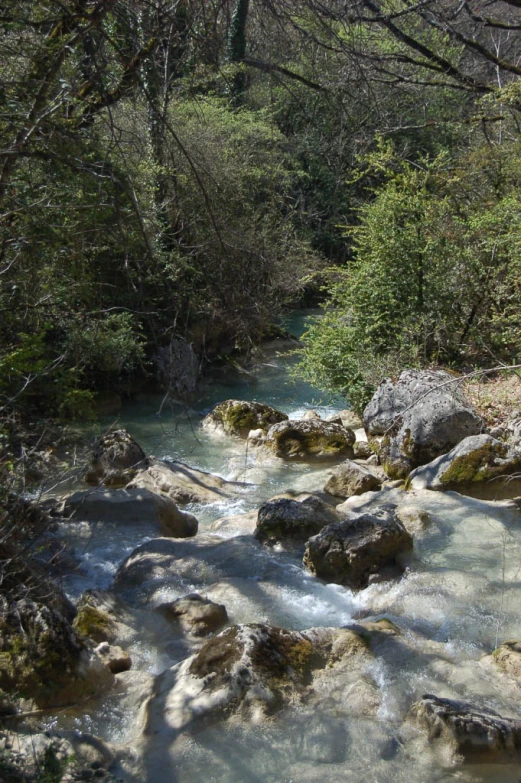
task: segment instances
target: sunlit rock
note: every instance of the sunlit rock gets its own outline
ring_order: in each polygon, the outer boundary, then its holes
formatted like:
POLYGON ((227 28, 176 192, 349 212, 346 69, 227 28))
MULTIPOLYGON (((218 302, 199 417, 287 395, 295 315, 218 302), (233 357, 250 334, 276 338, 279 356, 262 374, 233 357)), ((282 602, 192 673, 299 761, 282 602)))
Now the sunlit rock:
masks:
POLYGON ((341 522, 331 524, 307 542, 303 563, 311 573, 329 582, 346 585, 354 589, 362 589, 368 585, 373 575, 390 566, 400 565, 400 558, 413 548, 413 539, 396 517, 395 512, 356 514, 341 522))
POLYGON ((168 619, 177 622, 184 631, 195 636, 205 636, 222 628, 229 621, 225 606, 214 602, 196 593, 192 593, 174 601, 162 604, 156 608, 168 619))
POLYGON ((172 499, 165 494, 161 495, 148 489, 109 489, 100 487, 93 490, 76 492, 66 500, 63 506, 63 514, 77 521, 81 520, 97 523, 130 524, 139 522, 148 523, 155 528, 154 532, 167 536, 183 538, 193 536, 197 533, 198 521, 193 515, 179 509, 172 499))
POLYGON ((265 433, 271 425, 287 420, 287 415, 263 403, 234 400, 227 400, 216 405, 203 421, 203 428, 216 431, 246 439, 250 431, 260 429, 265 433))
POLYGON ((127 489, 147 489, 160 495, 165 495, 176 503, 182 504, 197 503, 203 504, 221 501, 228 498, 238 491, 243 486, 235 482, 226 481, 219 476, 196 469, 177 461, 157 460, 151 457, 147 466, 137 472, 132 481, 128 484, 127 489))
POLYGON ((147 465, 147 457, 139 445, 129 433, 124 428, 107 433, 99 439, 94 449, 90 465, 85 477, 85 481, 90 484, 102 484, 113 487, 122 487, 132 480, 137 470, 147 465))
POLYGON ((351 460, 347 460, 337 467, 324 487, 324 491, 340 498, 347 498, 353 495, 360 495, 369 491, 380 489, 381 485, 381 480, 365 467, 351 460))
POLYGON ((405 370, 395 383, 389 378, 381 383, 364 412, 364 424, 371 442, 373 437, 384 436, 379 448, 380 460, 387 474, 393 479, 404 478, 416 467, 427 463, 448 451, 465 438, 480 433, 484 423, 465 400, 460 389, 453 376, 444 371, 417 370, 405 370))
POLYGON ((264 448, 276 457, 291 461, 296 460, 334 460, 343 456, 348 457, 354 457, 352 447, 356 439, 353 431, 339 424, 328 423, 320 420, 289 420, 274 425, 268 430, 264 444, 264 448))
POLYGON ((501 441, 494 439, 489 435, 484 434, 466 438, 448 453, 439 457, 430 463, 415 470, 408 478, 413 489, 454 490, 464 494, 483 499, 502 499, 515 497, 521 493, 521 479, 515 475, 521 472, 521 449, 516 449, 501 441))

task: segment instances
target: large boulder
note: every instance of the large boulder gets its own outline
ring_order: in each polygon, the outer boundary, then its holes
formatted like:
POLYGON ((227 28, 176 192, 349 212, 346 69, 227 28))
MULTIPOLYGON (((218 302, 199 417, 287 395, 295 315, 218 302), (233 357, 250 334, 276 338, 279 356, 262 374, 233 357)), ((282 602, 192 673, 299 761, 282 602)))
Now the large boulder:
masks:
POLYGON ((261 429, 264 433, 274 424, 287 420, 287 415, 264 403, 235 400, 228 400, 216 405, 203 421, 203 427, 210 430, 214 430, 246 439, 250 431, 261 429))
POLYGON ((380 512, 354 514, 346 520, 329 525, 307 542, 303 563, 311 573, 329 582, 346 585, 354 589, 362 589, 368 585, 371 577, 384 569, 400 566, 400 558, 413 548, 413 539, 397 518, 394 510, 384 509, 380 512))
POLYGON ((521 685, 521 642, 513 640, 502 642, 502 644, 492 654, 492 659, 499 668, 515 680, 521 685))
POLYGON ((78 635, 64 616, 49 606, 28 598, 12 600, 0 595, 0 690, 41 708, 64 706, 74 704, 107 688, 112 684, 112 676, 84 639, 78 635))
POLYGON ((486 434, 466 438, 448 453, 413 471, 409 478, 411 486, 415 489, 452 490, 481 499, 502 499, 515 497, 521 490, 521 479, 512 474, 519 474, 521 467, 521 449, 513 447, 486 434))
POLYGON ((332 669, 343 660, 370 655, 370 646, 364 634, 348 629, 320 628, 301 632, 282 629, 261 624, 231 626, 205 643, 198 653, 160 675, 155 682, 154 695, 147 705, 145 734, 151 736, 168 731, 197 730, 202 721, 224 719, 238 715, 243 720, 257 722, 287 705, 299 702, 312 685, 314 673, 332 669))
POLYGON ((179 509, 175 503, 166 495, 160 495, 147 489, 108 489, 100 487, 93 490, 77 492, 65 500, 62 513, 77 521, 120 524, 150 523, 160 535, 182 538, 195 536, 198 529, 198 521, 193 515, 179 509))
POLYGON ((454 756, 471 763, 492 763, 519 762, 521 755, 521 721, 505 718, 492 710, 482 709, 461 701, 437 697, 433 695, 426 695, 411 707, 408 717, 408 721, 426 733, 430 742, 445 743, 454 756))
POLYGON ((298 460, 334 460, 343 457, 354 457, 352 447, 355 441, 355 436, 352 430, 346 428, 339 424, 329 423, 319 420, 289 420, 274 425, 268 430, 263 447, 276 457, 291 461, 298 460))
POLYGON ((239 490, 243 485, 236 482, 227 481, 219 476, 198 470, 178 461, 158 460, 151 458, 148 465, 136 473, 132 481, 127 485, 127 489, 147 489, 160 495, 165 495, 175 502, 183 505, 191 503, 198 503, 202 504, 218 502, 228 498, 239 490))
POLYGON ((327 525, 340 519, 333 508, 316 496, 310 495, 301 502, 288 498, 279 498, 270 500, 263 504, 258 511, 257 524, 253 535, 259 540, 271 544, 286 540, 306 541, 310 536, 314 535, 327 525))
POLYGON ((465 400, 455 378, 445 371, 425 371, 405 370, 395 383, 389 378, 381 383, 364 412, 364 424, 371 443, 383 436, 379 449, 380 460, 390 478, 405 478, 414 468, 427 463, 450 450, 464 438, 480 433, 484 423, 465 400))
POLYGON ((119 429, 108 433, 100 438, 96 444, 92 456, 91 463, 85 477, 87 483, 95 485, 102 484, 106 486, 121 487, 129 483, 135 475, 137 470, 147 465, 147 457, 139 445, 125 429, 119 429))
POLYGON ((347 498, 356 495, 360 495, 366 492, 380 489, 381 485, 381 480, 365 467, 351 460, 347 460, 336 468, 331 477, 324 487, 324 491, 332 495, 343 498, 347 498))

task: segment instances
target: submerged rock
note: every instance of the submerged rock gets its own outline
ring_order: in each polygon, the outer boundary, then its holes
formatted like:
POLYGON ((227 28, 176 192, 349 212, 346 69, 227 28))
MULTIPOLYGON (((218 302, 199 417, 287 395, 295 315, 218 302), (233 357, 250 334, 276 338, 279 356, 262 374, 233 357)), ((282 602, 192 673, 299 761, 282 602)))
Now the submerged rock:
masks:
POLYGON ((132 481, 128 484, 127 489, 147 489, 160 495, 165 495, 176 503, 182 504, 197 503, 203 504, 221 501, 230 497, 242 486, 236 482, 227 481, 219 476, 196 469, 177 461, 158 460, 151 458, 147 467, 137 472, 132 481))
POLYGON ((354 589, 361 589, 367 587, 373 575, 390 566, 400 565, 399 558, 413 548, 413 539, 396 517, 393 511, 385 511, 377 516, 378 512, 355 515, 343 521, 328 526, 307 542, 303 563, 311 573, 329 582, 346 585, 354 589))
POLYGON ((360 495, 369 491, 380 489, 382 481, 366 468, 351 460, 347 460, 335 469, 331 477, 324 487, 324 491, 338 497, 347 498, 356 495, 360 495))
POLYGON ((414 468, 427 463, 448 451, 465 438, 480 433, 484 423, 465 400, 453 376, 444 371, 421 371, 405 370, 394 384, 390 378, 381 383, 364 412, 364 425, 370 438, 384 436, 379 448, 379 458, 387 474, 394 479, 405 478, 414 468))
POLYGON ((430 463, 415 470, 410 477, 410 483, 414 489, 446 490, 455 490, 463 494, 483 499, 502 499, 515 497, 521 490, 521 479, 510 476, 521 471, 521 450, 513 448, 489 435, 483 434, 466 438, 448 453, 439 457, 430 463))
POLYGON ((228 616, 225 606, 214 602, 196 593, 193 593, 169 603, 161 604, 157 609, 168 619, 177 621, 183 630, 195 636, 204 636, 220 629, 228 622, 228 616))
POLYGON ((108 433, 99 439, 94 449, 90 466, 85 476, 85 481, 90 484, 102 484, 113 487, 123 487, 131 481, 139 469, 147 465, 147 457, 139 445, 125 429, 120 429, 108 433))
POLYGON ((98 488, 94 490, 76 492, 65 501, 62 512, 76 521, 123 524, 150 523, 156 526, 158 534, 181 538, 196 536, 198 528, 198 521, 193 515, 179 509, 175 503, 166 495, 160 495, 147 489, 114 489, 98 488))
POLYGON ((411 707, 408 717, 408 721, 426 733, 430 742, 445 743, 456 757, 472 763, 502 763, 521 760, 521 721, 505 718, 493 711, 478 708, 465 702, 437 697, 433 695, 426 695, 411 707))
POLYGON ((263 403, 234 400, 227 400, 215 406, 213 410, 203 419, 203 427, 223 432, 228 435, 233 435, 246 439, 250 431, 260 429, 265 433, 271 425, 287 420, 287 415, 263 403))
POLYGON ((283 540, 305 541, 311 536, 316 534, 325 526, 340 519, 333 508, 316 496, 310 495, 302 501, 286 498, 279 498, 270 500, 263 504, 258 511, 257 524, 254 533, 255 538, 261 541, 272 544, 283 540))
POLYGON ((353 431, 337 424, 312 419, 310 420, 288 420, 272 426, 268 431, 264 443, 264 447, 275 456, 287 460, 318 460, 337 459, 343 456, 353 456, 352 447, 356 439, 353 431))

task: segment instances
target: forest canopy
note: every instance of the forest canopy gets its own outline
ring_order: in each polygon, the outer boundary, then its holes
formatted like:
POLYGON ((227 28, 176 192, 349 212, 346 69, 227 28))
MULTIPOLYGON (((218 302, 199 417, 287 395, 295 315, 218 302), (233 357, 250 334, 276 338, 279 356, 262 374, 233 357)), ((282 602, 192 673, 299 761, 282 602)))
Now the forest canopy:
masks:
POLYGON ((75 0, 43 2, 6 0, 0 13, 0 403, 4 438, 27 415, 74 417, 88 415, 100 389, 130 394, 138 378, 154 376, 154 356, 174 338, 189 341, 202 361, 215 359, 226 345, 244 351, 268 334, 284 308, 328 298, 327 316, 308 332, 301 371, 324 388, 345 393, 358 408, 382 373, 403 364, 465 366, 490 360, 511 363, 519 356, 519 45, 521 10, 516 2, 457 2, 270 0, 75 0))

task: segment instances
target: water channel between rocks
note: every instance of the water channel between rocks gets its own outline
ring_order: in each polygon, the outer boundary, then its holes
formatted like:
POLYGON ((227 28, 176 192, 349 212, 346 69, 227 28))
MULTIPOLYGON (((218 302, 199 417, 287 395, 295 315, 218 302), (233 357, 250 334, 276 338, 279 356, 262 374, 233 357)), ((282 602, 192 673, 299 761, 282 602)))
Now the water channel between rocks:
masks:
MULTIPOLYGON (((338 399, 336 406, 321 406, 319 392, 288 377, 287 358, 272 356, 261 363, 253 375, 234 374, 207 384, 198 402, 188 411, 165 407, 159 416, 160 398, 149 398, 125 407, 119 419, 148 453, 180 460, 192 466, 247 484, 237 496, 209 506, 188 507, 200 520, 201 562, 191 549, 184 568, 162 582, 131 590, 124 596, 139 613, 195 590, 225 604, 232 623, 260 622, 296 630, 322 626, 344 626, 363 618, 388 618, 402 630, 398 643, 390 637, 352 680, 332 680, 312 702, 283 710, 266 723, 251 725, 222 720, 177 737, 155 737, 142 744, 137 708, 128 696, 110 695, 85 714, 55 716, 49 723, 90 731, 128 749, 127 779, 153 783, 218 781, 222 783, 305 783, 309 781, 364 783, 391 781, 426 782, 457 780, 516 783, 521 779, 521 767, 504 765, 453 766, 449 760, 426 748, 422 738, 401 728, 410 705, 426 693, 465 700, 521 720, 521 693, 517 685, 483 657, 506 639, 521 639, 521 527, 518 509, 510 502, 481 502, 452 493, 410 492, 405 500, 432 513, 432 523, 416 536, 414 554, 401 581, 375 584, 358 593, 314 578, 301 566, 302 549, 285 551, 264 547, 237 525, 214 531, 211 524, 217 519, 250 511, 281 490, 322 490, 329 468, 294 463, 281 467, 257 464, 243 441, 209 435, 200 428, 201 414, 218 401, 230 398, 264 401, 297 418, 310 407, 325 415, 346 406, 338 399)), ((69 523, 60 529, 82 557, 80 572, 64 581, 65 588, 75 600, 87 587, 109 588, 119 564, 140 544, 153 537, 146 521, 131 525, 69 523)), ((156 675, 188 654, 181 641, 167 638, 162 629, 144 621, 128 641, 134 667, 126 676, 128 684, 142 672, 156 675)), ((401 490, 391 490, 388 498, 405 503, 401 490)))

